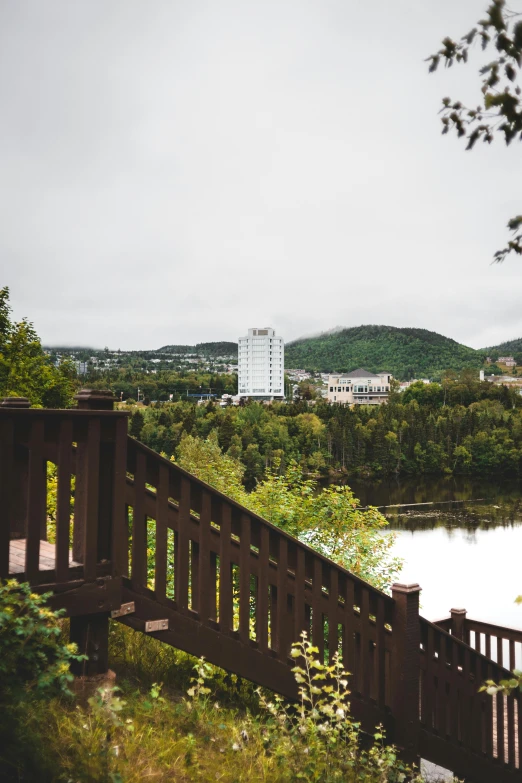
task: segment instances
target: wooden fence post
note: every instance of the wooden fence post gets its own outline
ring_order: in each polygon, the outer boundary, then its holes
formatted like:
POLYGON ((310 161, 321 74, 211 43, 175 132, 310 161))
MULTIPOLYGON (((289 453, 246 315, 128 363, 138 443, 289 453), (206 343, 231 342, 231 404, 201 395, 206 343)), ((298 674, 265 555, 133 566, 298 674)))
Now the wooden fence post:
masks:
MULTIPOLYGON (((9 491, 10 538, 26 538, 27 527, 29 455, 28 447, 18 444, 14 449, 12 456, 12 468, 9 491)), ((18 408, 30 409, 30 401, 24 397, 7 397, 0 400, 0 407, 3 409, 18 408)))
POLYGON ((395 723, 394 741, 401 750, 406 761, 417 764, 419 756, 418 746, 419 724, 420 672, 420 640, 419 595, 421 589, 418 584, 397 584, 392 585, 392 596, 395 602, 392 627, 393 648, 392 663, 392 684, 393 688, 392 711, 395 723))
MULTIPOLYGON (((73 557, 84 563, 89 559, 89 573, 92 577, 96 572, 96 564, 114 557, 113 527, 116 514, 124 511, 124 496, 119 485, 125 486, 125 473, 123 469, 116 470, 116 462, 121 463, 121 454, 116 453, 118 448, 125 451, 123 465, 126 461, 126 419, 124 429, 116 422, 114 440, 100 440, 101 424, 97 425, 99 449, 95 455, 89 453, 88 442, 78 443, 76 459, 76 488, 73 557), (89 538, 87 527, 87 517, 89 483, 96 486, 98 498, 95 515, 97 528, 95 553, 86 550, 86 542, 89 538), (121 501, 121 509, 115 507, 115 493, 121 501), (96 477, 88 475, 95 464, 96 477), (95 570, 91 575, 92 564, 95 570)), ((88 661, 73 665, 73 673, 91 678, 107 679, 108 666, 109 614, 105 612, 96 614, 71 617, 70 640, 78 645, 79 652, 88 656, 88 661)), ((75 396, 79 409, 94 411, 112 411, 115 398, 111 392, 83 389, 75 396)), ((127 549, 127 537, 120 545, 127 549)), ((122 576, 115 573, 113 568, 113 576, 122 576)))
POLYGON ((453 608, 450 610, 451 620, 451 634, 457 639, 467 643, 465 628, 467 611, 464 609, 457 609, 453 608))
MULTIPOLYGON (((115 459, 114 443, 101 441, 99 445, 99 467, 97 472, 98 496, 97 512, 98 522, 96 561, 109 560, 111 556, 112 489, 115 459)), ((78 443, 76 457, 75 522, 73 536, 73 559, 84 564, 86 555, 85 548, 87 501, 88 488, 87 483, 89 458, 87 442, 78 443)), ((82 389, 75 397, 79 410, 102 411, 112 410, 115 399, 111 391, 82 389)))

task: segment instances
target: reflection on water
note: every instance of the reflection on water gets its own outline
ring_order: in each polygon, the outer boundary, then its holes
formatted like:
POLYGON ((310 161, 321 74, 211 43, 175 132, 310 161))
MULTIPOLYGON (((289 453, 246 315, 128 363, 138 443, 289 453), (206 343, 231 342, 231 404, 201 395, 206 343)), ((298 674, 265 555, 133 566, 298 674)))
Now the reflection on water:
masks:
POLYGON ((521 483, 515 480, 500 483, 483 479, 459 476, 455 477, 438 477, 422 476, 414 478, 410 477, 398 480, 390 480, 379 482, 370 482, 353 479, 349 479, 348 483, 363 506, 368 505, 383 506, 401 504, 412 504, 433 502, 444 503, 451 501, 489 500, 496 503, 501 500, 520 498, 522 494, 521 483))
POLYGON ((448 616, 450 608, 466 608, 470 617, 522 629, 522 606, 514 603, 516 597, 522 593, 522 571, 519 566, 522 549, 522 488, 519 482, 497 483, 466 478, 436 479, 423 478, 387 483, 348 482, 363 505, 381 506, 435 502, 435 506, 385 510, 397 539, 393 552, 406 561, 399 581, 409 583, 418 582, 422 588, 421 598, 422 614, 430 620, 448 616), (460 504, 453 501, 469 501, 460 504))
POLYGON ((522 593, 522 573, 519 567, 520 555, 522 551, 522 522, 513 526, 471 530, 456 528, 446 529, 442 527, 412 531, 396 531, 397 538, 394 553, 406 560, 400 579, 404 582, 418 582, 423 589, 421 594, 422 614, 430 620, 448 616, 450 608, 466 608, 470 617, 502 625, 522 628, 522 607, 514 603, 515 598, 522 593))

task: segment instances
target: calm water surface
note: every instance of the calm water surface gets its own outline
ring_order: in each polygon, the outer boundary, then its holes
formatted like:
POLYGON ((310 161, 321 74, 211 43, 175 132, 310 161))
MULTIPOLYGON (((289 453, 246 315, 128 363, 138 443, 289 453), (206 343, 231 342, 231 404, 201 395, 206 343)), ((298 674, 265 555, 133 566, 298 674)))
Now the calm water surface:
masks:
POLYGON ((421 598, 422 614, 431 620, 447 616, 451 607, 467 609, 470 617, 503 625, 522 628, 522 605, 514 604, 514 599, 522 593, 522 484, 515 482, 502 484, 466 479, 425 479, 400 482, 372 484, 365 482, 348 482, 362 503, 380 506, 404 503, 418 504, 436 500, 436 506, 383 509, 397 537, 394 552, 406 561, 399 581, 418 582, 422 588, 421 598))

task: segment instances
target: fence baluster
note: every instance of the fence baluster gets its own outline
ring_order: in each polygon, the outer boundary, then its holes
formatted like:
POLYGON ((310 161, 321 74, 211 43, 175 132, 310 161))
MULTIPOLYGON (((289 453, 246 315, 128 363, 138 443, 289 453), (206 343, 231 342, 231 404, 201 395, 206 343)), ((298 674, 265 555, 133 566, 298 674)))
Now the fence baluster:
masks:
POLYGON ((260 537, 258 563, 258 599, 256 607, 256 638, 261 652, 268 652, 268 590, 269 554, 269 533, 268 529, 265 525, 261 525, 260 530, 260 537))
POLYGON ((240 639, 243 643, 248 644, 250 636, 250 572, 250 557, 251 537, 250 518, 245 514, 241 514, 241 521, 240 546, 239 587, 240 591, 239 604, 239 635, 240 639))
POLYGON ((155 574, 154 589, 156 596, 162 599, 166 598, 167 568, 167 538, 168 516, 169 478, 169 467, 161 463, 159 467, 158 485, 156 491, 156 514, 155 537, 156 548, 155 555, 155 574))
POLYGON ((279 541, 278 564, 277 587, 277 616, 276 621, 277 629, 276 633, 277 639, 277 648, 280 659, 286 661, 288 652, 287 645, 288 634, 287 621, 288 614, 287 610, 288 592, 288 545, 285 537, 280 536, 279 541))
POLYGON ((125 499, 126 471, 127 459, 127 418, 119 417, 115 423, 114 466, 112 492, 112 525, 111 554, 113 571, 113 575, 127 577, 129 573, 128 520, 125 499))
POLYGON ((344 616, 343 660, 343 665, 346 671, 350 673, 355 681, 359 673, 355 671, 355 651, 354 628, 354 583, 351 578, 346 577, 344 616))
POLYGON ((96 568, 98 557, 98 517, 99 483, 100 432, 100 418, 90 419, 88 426, 86 456, 86 490, 84 498, 85 507, 84 554, 84 577, 86 581, 93 581, 96 577, 96 568))
POLYGON ((317 647, 319 651, 319 657, 322 662, 324 658, 324 631, 322 607, 322 562, 318 557, 314 557, 313 561, 312 602, 312 639, 313 645, 317 647))
POLYGON ((39 568, 40 539, 42 534, 42 529, 46 522, 46 464, 43 456, 44 438, 44 419, 38 419, 32 424, 29 446, 29 464, 27 537, 25 559, 25 578, 32 584, 37 583, 39 568))
POLYGON ((294 589, 294 615, 293 642, 299 642, 301 639, 301 632, 306 629, 305 614, 305 552, 298 543, 296 550, 296 563, 294 589))
POLYGON ((138 587, 143 587, 147 585, 147 528, 144 503, 145 495, 146 457, 142 452, 138 451, 136 455, 136 463, 134 477, 134 494, 133 517, 132 540, 132 554, 131 573, 133 586, 138 587))
POLYGON ((232 596, 231 573, 231 558, 230 554, 231 546, 231 508, 229 504, 223 502, 220 529, 220 573, 219 596, 219 622, 220 630, 228 635, 232 629, 232 596))
POLYGON ((11 496, 13 476, 14 441, 14 428, 12 420, 2 420, 0 424, 0 540, 0 579, 7 578, 9 574, 9 564, 11 529, 11 496))
MULTIPOLYGON (((181 482, 178 518, 177 554, 175 578, 176 584, 175 596, 178 609, 182 612, 186 612, 188 607, 189 557, 189 534, 191 499, 191 484, 189 479, 182 477, 181 482)), ((194 593, 194 585, 192 585, 192 593, 194 593)))
POLYGON ((211 589, 215 592, 215 577, 212 583, 212 575, 210 559, 210 538, 211 516, 211 503, 212 499, 209 491, 203 489, 201 501, 201 508, 199 524, 199 568, 197 589, 199 594, 198 601, 198 609, 201 622, 207 624, 210 617, 211 589))
POLYGON ((379 706, 384 708, 386 699, 386 670, 385 647, 385 605, 383 599, 378 597, 377 602, 376 629, 376 640, 377 644, 375 653, 377 657, 376 668, 377 683, 376 685, 377 701, 379 706))
POLYGON ((507 697, 507 712, 506 716, 507 720, 507 733, 508 751, 507 756, 509 765, 515 768, 515 707, 514 696, 511 695, 507 697))
POLYGON ((338 571, 334 568, 330 568, 329 573, 330 581, 329 585, 328 612, 328 644, 329 662, 332 663, 335 654, 338 650, 338 604, 339 594, 338 571))
POLYGON ((58 452, 57 483, 56 526, 55 556, 56 582, 63 582, 67 580, 69 571, 69 550, 71 503, 72 444, 72 438, 73 428, 71 419, 65 419, 60 423, 58 452))
POLYGON ((362 586, 361 591, 360 622, 360 653, 359 657, 360 661, 359 686, 362 694, 365 698, 370 698, 370 673, 369 660, 370 656, 369 617, 369 591, 362 586))

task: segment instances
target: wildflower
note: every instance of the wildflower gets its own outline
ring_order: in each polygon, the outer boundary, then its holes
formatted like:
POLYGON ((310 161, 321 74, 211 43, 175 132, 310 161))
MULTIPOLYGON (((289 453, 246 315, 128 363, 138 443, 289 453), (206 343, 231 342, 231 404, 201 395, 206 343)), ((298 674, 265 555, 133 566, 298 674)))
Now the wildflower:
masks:
POLYGON ((219 702, 215 702, 214 704, 214 708, 215 710, 219 710, 220 709, 220 705, 219 702))
POLYGON ((239 751, 241 749, 239 744, 237 743, 233 743, 232 748, 233 751, 239 751))
POLYGON ((344 709, 340 708, 339 707, 336 711, 336 716, 341 720, 345 718, 345 713, 344 709))
POLYGON ((322 734, 326 734, 328 730, 328 728, 326 724, 318 724, 317 727, 318 732, 322 734))

